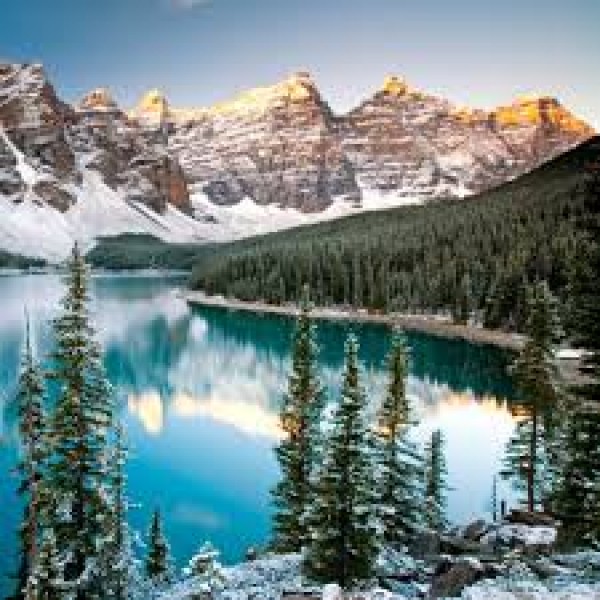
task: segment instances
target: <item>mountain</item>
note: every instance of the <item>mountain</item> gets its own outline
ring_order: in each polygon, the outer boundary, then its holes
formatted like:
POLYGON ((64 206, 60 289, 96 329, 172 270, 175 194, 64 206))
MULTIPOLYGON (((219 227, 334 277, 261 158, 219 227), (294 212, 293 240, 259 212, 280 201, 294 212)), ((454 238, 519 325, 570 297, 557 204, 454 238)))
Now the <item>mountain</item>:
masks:
POLYGON ((120 108, 107 89, 93 90, 72 106, 60 100, 40 64, 0 64, 0 247, 17 254, 61 260, 76 238, 90 246, 100 237, 130 233, 149 234, 168 242, 199 243, 228 240, 346 215, 353 212, 477 193, 513 178, 562 153, 593 134, 592 129, 551 98, 525 98, 490 112, 457 108, 448 101, 419 92, 400 79, 389 77, 375 94, 346 115, 334 114, 308 73, 298 73, 277 84, 244 92, 231 100, 204 108, 177 108, 158 90, 151 90, 131 111, 120 108))

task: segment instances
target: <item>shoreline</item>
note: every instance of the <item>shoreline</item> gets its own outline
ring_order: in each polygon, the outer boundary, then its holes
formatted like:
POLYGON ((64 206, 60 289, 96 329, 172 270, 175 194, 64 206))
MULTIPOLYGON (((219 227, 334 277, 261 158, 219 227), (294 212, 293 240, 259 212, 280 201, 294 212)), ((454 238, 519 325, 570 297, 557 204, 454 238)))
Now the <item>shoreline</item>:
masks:
MULTIPOLYGON (((314 307, 311 313, 313 317, 320 320, 338 320, 380 324, 409 331, 416 331, 448 339, 457 339, 477 344, 494 346, 505 350, 518 351, 522 346, 524 337, 518 334, 468 325, 459 325, 442 318, 395 313, 385 314, 376 314, 370 313, 365 310, 349 310, 321 307, 314 307)), ((182 297, 188 304, 215 307, 248 312, 279 315, 284 316, 297 316, 298 308, 292 305, 273 305, 262 302, 250 302, 218 296, 211 296, 199 291, 182 290, 182 297)))

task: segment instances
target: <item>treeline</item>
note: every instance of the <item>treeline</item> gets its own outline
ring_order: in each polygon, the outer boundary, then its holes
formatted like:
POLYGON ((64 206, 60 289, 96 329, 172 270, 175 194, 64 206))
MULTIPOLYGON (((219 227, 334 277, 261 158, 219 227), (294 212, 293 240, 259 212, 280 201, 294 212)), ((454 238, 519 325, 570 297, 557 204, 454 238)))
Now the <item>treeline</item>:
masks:
POLYGON ((177 244, 165 242, 149 234, 123 234, 117 236, 100 238, 95 246, 86 254, 86 260, 95 268, 111 270, 161 269, 182 270, 189 271, 203 256, 212 252, 213 245, 185 244, 177 244))
POLYGON ((12 254, 6 251, 0 250, 0 269, 9 268, 19 269, 38 268, 43 268, 47 263, 42 259, 30 258, 19 255, 12 254))
POLYGON ((455 200, 358 215, 335 221, 229 244, 199 258, 191 279, 192 287, 245 300, 262 300, 272 303, 290 302, 299 297, 304 283, 309 284, 314 301, 320 305, 342 305, 386 311, 450 313, 459 323, 474 318, 487 326, 520 330, 524 324, 525 290, 532 281, 545 280, 564 305, 572 275, 572 264, 581 241, 576 224, 585 217, 586 167, 600 155, 600 138, 595 138, 563 156, 512 182, 468 200, 455 200))

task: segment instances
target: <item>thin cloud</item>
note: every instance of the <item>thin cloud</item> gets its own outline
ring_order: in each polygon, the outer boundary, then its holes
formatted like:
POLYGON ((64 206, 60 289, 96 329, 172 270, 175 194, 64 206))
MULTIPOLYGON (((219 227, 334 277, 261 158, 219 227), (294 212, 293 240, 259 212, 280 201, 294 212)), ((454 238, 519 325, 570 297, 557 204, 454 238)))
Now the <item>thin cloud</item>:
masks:
POLYGON ((177 9, 186 10, 192 9, 196 7, 209 4, 213 0, 168 0, 168 4, 172 7, 177 9))

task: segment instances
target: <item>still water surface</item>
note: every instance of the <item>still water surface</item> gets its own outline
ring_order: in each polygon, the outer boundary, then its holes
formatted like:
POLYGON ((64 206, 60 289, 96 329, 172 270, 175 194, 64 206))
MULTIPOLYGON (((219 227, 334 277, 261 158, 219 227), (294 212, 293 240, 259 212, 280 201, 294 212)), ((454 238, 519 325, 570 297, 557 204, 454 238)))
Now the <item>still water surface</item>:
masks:
MULTIPOLYGON (((134 530, 145 531, 151 510, 158 505, 165 516, 166 528, 179 567, 206 538, 221 548, 225 562, 237 561, 249 546, 264 543, 269 537, 270 513, 269 491, 279 476, 272 449, 279 438, 276 414, 290 365, 289 344, 294 322, 286 317, 255 315, 216 308, 189 308, 176 291, 185 282, 179 277, 97 275, 92 282, 94 316, 108 372, 133 450, 129 468, 129 493, 136 506, 130 517, 134 530)), ((452 520, 462 522, 488 512, 493 474, 498 471, 505 444, 514 425, 506 404, 512 389, 505 374, 506 356, 497 349, 410 333, 407 337, 412 354, 408 390, 420 422, 414 436, 422 443, 434 428, 441 428, 445 435, 450 484, 449 511, 452 520)), ((10 572, 15 545, 14 532, 20 513, 12 471, 17 453, 14 396, 22 340, 25 306, 31 317, 37 352, 44 357, 52 347, 51 324, 64 288, 56 275, 0 275, 0 406, 2 410, 0 468, 0 576, 10 572)), ((337 393, 342 366, 344 339, 351 328, 360 338, 365 385, 373 400, 380 398, 385 384, 384 362, 391 332, 383 326, 322 322, 319 326, 320 360, 323 379, 332 398, 337 393)))

